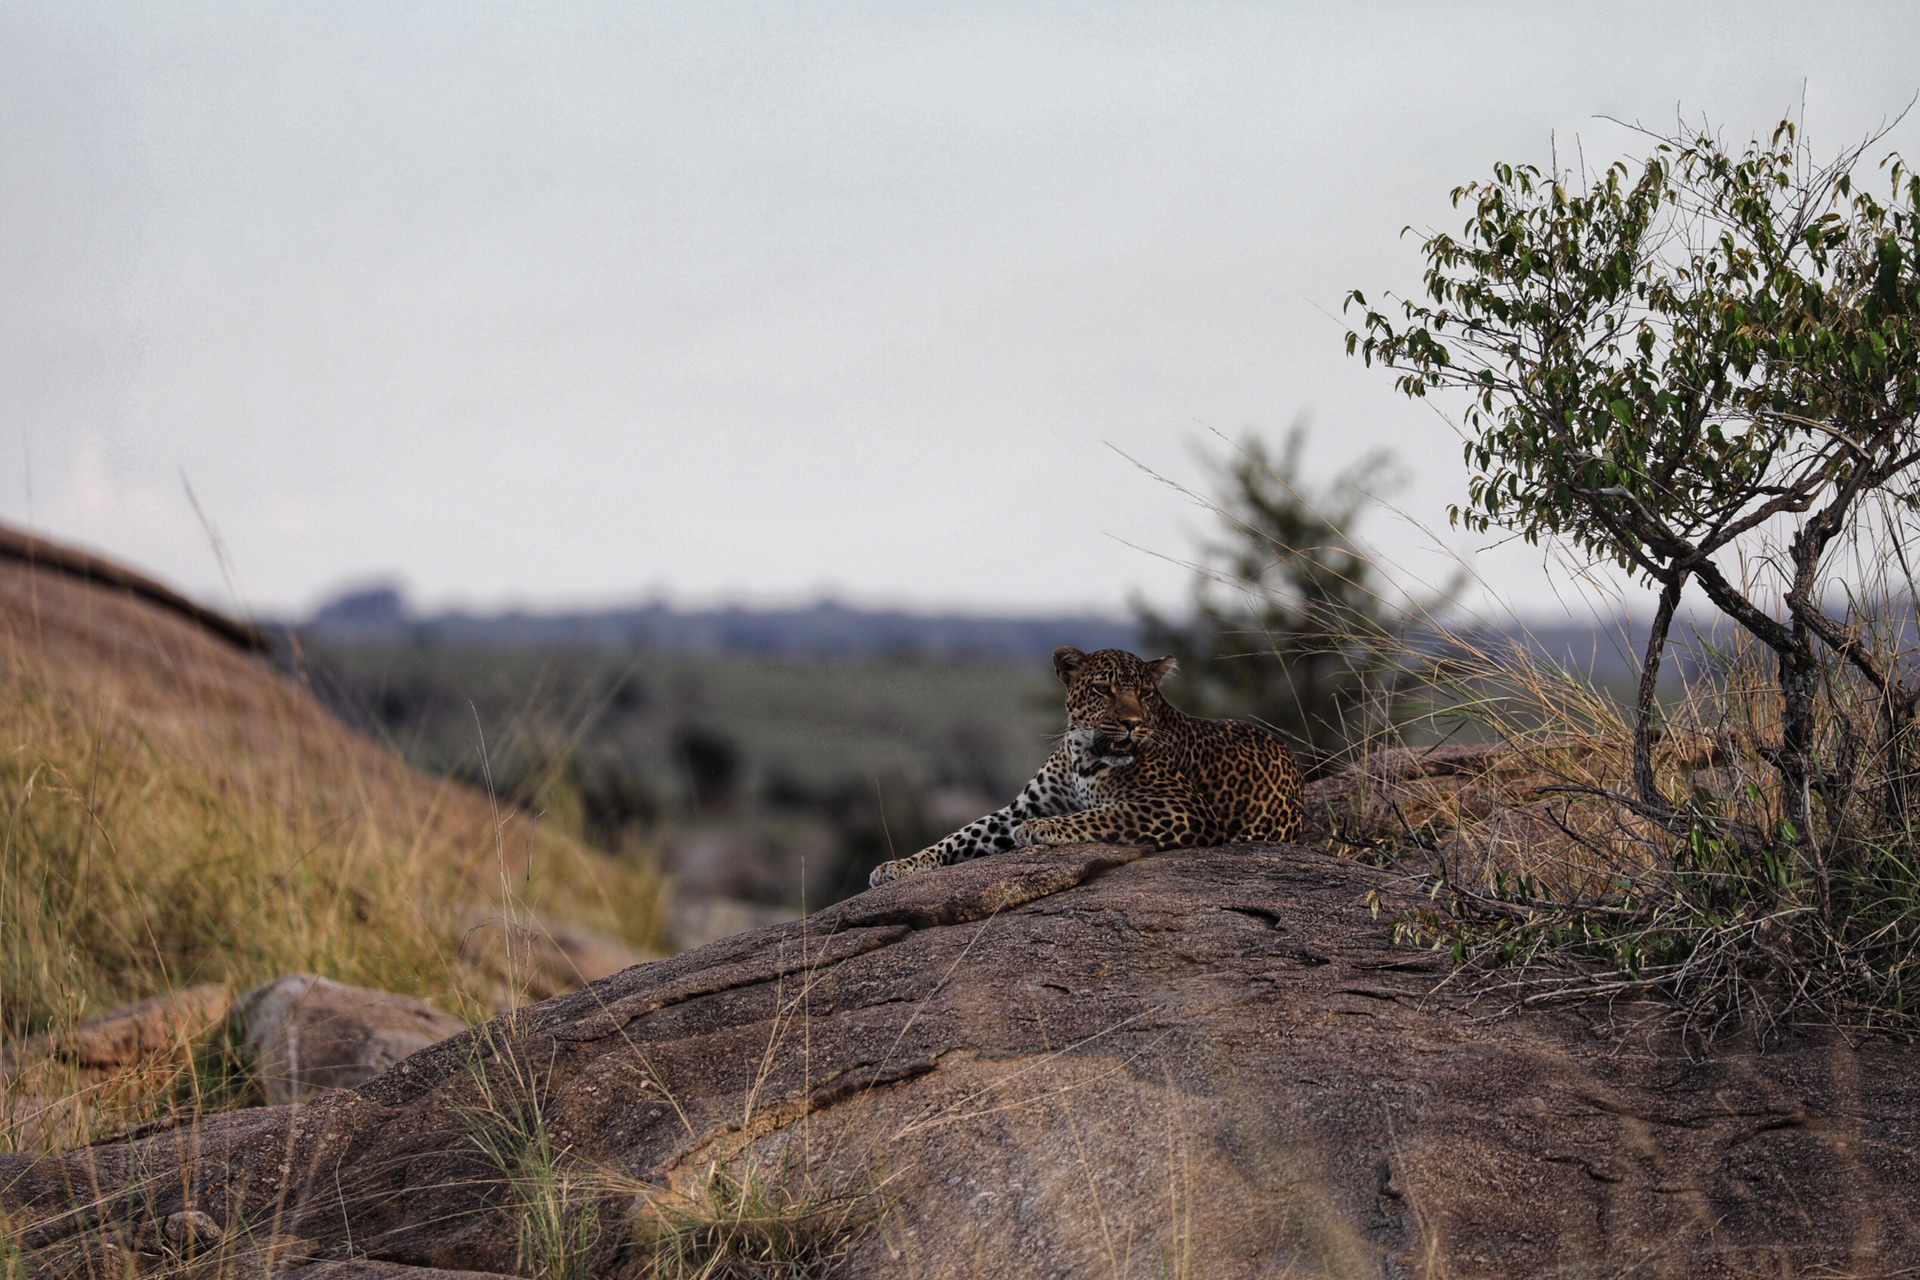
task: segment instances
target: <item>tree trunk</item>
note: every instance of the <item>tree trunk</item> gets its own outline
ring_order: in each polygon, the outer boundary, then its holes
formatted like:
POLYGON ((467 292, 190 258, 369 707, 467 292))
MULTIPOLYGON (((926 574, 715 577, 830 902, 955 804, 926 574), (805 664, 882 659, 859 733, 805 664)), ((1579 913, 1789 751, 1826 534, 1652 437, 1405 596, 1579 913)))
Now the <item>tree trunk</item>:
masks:
POLYGON ((1913 758, 1916 701, 1920 701, 1920 691, 1909 681, 1889 679, 1886 686, 1879 690, 1880 727, 1884 737, 1882 753, 1885 782, 1882 804, 1885 815, 1904 829, 1910 829, 1913 786, 1916 780, 1913 758))
POLYGON ((1670 806, 1657 787, 1652 760, 1653 721, 1658 679, 1669 631, 1685 580, 1685 574, 1680 574, 1663 586, 1647 643, 1636 701, 1634 735, 1633 780, 1636 792, 1642 804, 1659 813, 1669 812, 1670 806))
POLYGON ((1775 762, 1780 777, 1785 816, 1795 829, 1795 839, 1805 863, 1815 880, 1819 910, 1825 915, 1830 905, 1829 876, 1814 833, 1811 796, 1816 694, 1818 690, 1818 668, 1805 627, 1795 624, 1796 648, 1779 653, 1782 706, 1782 745, 1775 762))

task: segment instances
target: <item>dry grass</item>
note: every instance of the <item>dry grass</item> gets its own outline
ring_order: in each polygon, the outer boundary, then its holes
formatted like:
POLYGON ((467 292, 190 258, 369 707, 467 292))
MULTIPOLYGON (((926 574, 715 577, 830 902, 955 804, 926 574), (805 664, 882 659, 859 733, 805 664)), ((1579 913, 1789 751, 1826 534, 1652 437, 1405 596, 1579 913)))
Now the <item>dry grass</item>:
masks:
MULTIPOLYGON (((1336 846, 1416 855, 1454 885, 1495 890, 1525 882, 1542 898, 1570 902, 1603 893, 1612 885, 1651 873, 1664 863, 1671 833, 1615 801, 1631 787, 1631 728, 1618 701, 1584 678, 1545 660, 1522 640, 1447 636, 1439 659, 1421 656, 1426 708, 1418 717, 1376 730, 1353 765, 1310 789, 1316 815, 1336 846), (1406 745, 1424 737, 1438 745, 1406 745)), ((1655 769, 1663 792, 1689 796, 1721 780, 1727 758, 1718 741, 1698 724, 1706 699, 1691 694, 1669 707, 1669 727, 1656 748, 1655 769)))
MULTIPOLYGON (((120 594, 12 565, 0 567, 0 950, 0 1048, 146 997, 216 982, 236 991, 296 970, 422 997, 470 1017, 492 1011, 515 979, 504 948, 460 948, 476 914, 539 911, 647 947, 657 944, 659 879, 644 861, 613 861, 525 814, 497 817, 485 796, 413 773, 380 748, 344 731, 305 693, 257 659, 120 594)), ((0 1147, 78 1142, 167 1108, 204 1104, 190 1053, 162 1055, 135 1080, 89 1081, 54 1064, 1 1071, 0 1147), (20 1117, 58 1098, 85 1098, 74 1123, 24 1128, 20 1117)))
POLYGON ((1731 1025, 1765 1028, 1801 1016, 1879 1026, 1912 1025, 1920 1014, 1920 877, 1914 833, 1887 800, 1905 782, 1904 742, 1885 743, 1874 701, 1835 664, 1818 702, 1822 770, 1815 841, 1834 877, 1831 905, 1820 907, 1767 754, 1780 737, 1780 697, 1768 655, 1741 637, 1715 633, 1695 640, 1686 676, 1662 702, 1652 762, 1662 811, 1648 809, 1633 786, 1631 709, 1612 693, 1539 655, 1523 640, 1430 634, 1406 659, 1422 668, 1426 710, 1416 718, 1378 726, 1354 766, 1315 785, 1311 800, 1331 847, 1397 863, 1431 882, 1435 907, 1398 922, 1404 939, 1450 949, 1467 968, 1502 975, 1495 985, 1522 1004, 1577 997, 1664 996, 1687 1029, 1709 1035, 1731 1025))
MULTIPOLYGON (((782 1059, 798 1056, 805 1077, 811 1054, 806 998, 814 976, 810 966, 795 997, 779 1000, 755 1085, 747 1094, 738 1126, 703 1134, 688 1126, 687 1137, 707 1158, 689 1160, 685 1151, 664 1178, 643 1179, 608 1162, 587 1160, 556 1135, 551 1061, 540 1061, 511 1017, 489 1025, 468 1066, 472 1101, 458 1109, 466 1134, 501 1187, 500 1207, 511 1221, 520 1273, 571 1280, 612 1272, 655 1280, 814 1280, 833 1274, 834 1267, 878 1228, 893 1205, 881 1182, 823 1175, 809 1159, 811 1100, 801 1100, 798 1121, 769 1129, 755 1107, 768 1072, 782 1059), (779 1156, 767 1157, 755 1144, 754 1137, 778 1135, 779 1156)), ((641 1048, 628 1043, 646 1092, 687 1118, 672 1089, 652 1071, 641 1048)), ((830 1168, 842 1161, 838 1146, 816 1154, 830 1168)))
POLYGON ((688 1180, 685 1189, 636 1197, 636 1240, 646 1260, 639 1273, 651 1280, 806 1280, 825 1275, 877 1227, 888 1205, 877 1189, 863 1184, 836 1191, 823 1189, 805 1175, 791 1170, 769 1169, 749 1159, 737 1172, 713 1163, 688 1180))

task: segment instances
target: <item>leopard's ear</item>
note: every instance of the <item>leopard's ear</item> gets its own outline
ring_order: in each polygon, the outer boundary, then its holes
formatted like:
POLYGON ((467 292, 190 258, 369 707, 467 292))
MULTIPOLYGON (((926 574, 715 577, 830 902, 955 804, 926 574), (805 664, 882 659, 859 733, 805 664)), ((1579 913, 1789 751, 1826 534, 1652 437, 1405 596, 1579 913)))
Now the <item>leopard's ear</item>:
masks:
POLYGON ((1085 660, 1086 655, 1078 648, 1069 645, 1057 648, 1053 655, 1053 664, 1059 679, 1064 683, 1069 682, 1072 674, 1085 660))
POLYGON ((1146 667, 1156 686, 1166 678, 1176 673, 1177 667, 1177 659, 1171 654, 1146 663, 1146 667))

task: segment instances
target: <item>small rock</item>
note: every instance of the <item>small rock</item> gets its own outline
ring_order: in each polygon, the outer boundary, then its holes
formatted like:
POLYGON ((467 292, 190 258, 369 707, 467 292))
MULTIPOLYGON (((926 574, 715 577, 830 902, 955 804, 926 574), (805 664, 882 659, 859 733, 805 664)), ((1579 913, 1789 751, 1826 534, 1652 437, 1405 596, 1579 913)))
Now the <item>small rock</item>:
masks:
POLYGON ((222 984, 199 984, 144 1000, 128 1007, 89 1018, 74 1026, 26 1039, 0 1063, 0 1074, 9 1074, 16 1063, 23 1066, 35 1059, 53 1057, 74 1064, 90 1082, 166 1058, 186 1059, 192 1044, 222 1019, 232 1003, 230 990, 222 984))
POLYGON ((465 1022, 420 1000, 382 991, 346 986, 311 974, 286 975, 239 998, 231 1015, 242 1058, 263 1087, 270 1106, 304 1101, 322 1089, 353 1087, 381 1073, 418 1050, 468 1029, 465 1022))
POLYGON ((224 1228, 207 1213, 196 1210, 185 1210, 169 1215, 164 1221, 161 1234, 168 1245, 178 1253, 198 1252, 218 1244, 225 1236, 224 1228))
POLYGON ((129 1106, 138 1111, 138 1100, 163 1095, 191 1065, 195 1047, 227 1012, 232 996, 223 984, 201 984, 165 994, 24 1040, 0 1053, 0 1123, 14 1147, 63 1147, 87 1140, 99 1130, 99 1119, 114 1107, 129 1106))

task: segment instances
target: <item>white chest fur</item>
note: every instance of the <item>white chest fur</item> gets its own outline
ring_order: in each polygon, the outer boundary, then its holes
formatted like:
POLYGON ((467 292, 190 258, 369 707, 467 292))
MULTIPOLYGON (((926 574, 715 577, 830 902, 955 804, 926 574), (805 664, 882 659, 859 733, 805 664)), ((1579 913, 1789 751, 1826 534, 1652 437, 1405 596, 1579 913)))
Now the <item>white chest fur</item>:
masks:
POLYGON ((1115 775, 1132 768, 1134 756, 1102 757, 1093 755, 1093 738, 1090 734, 1083 737, 1076 735, 1071 739, 1073 765, 1071 781, 1074 808, 1084 810, 1107 803, 1111 798, 1115 775))

